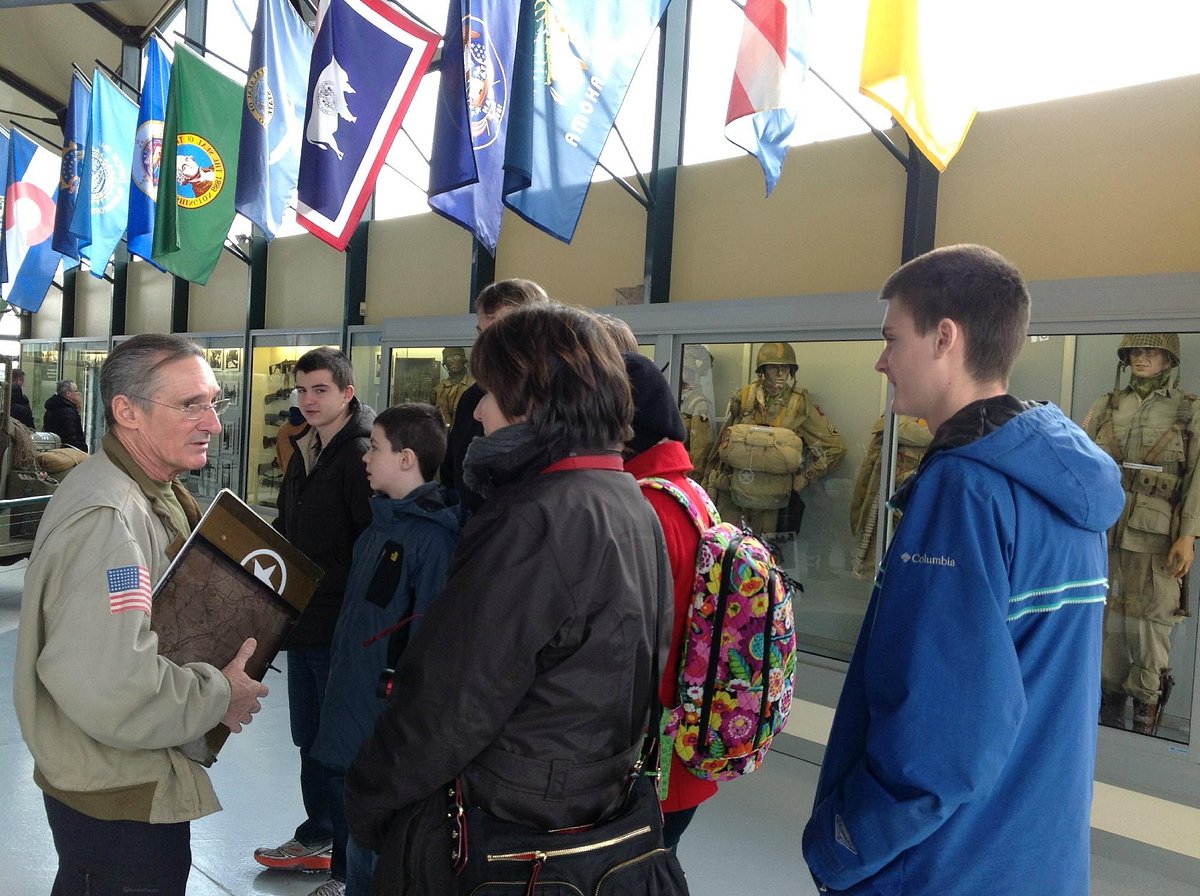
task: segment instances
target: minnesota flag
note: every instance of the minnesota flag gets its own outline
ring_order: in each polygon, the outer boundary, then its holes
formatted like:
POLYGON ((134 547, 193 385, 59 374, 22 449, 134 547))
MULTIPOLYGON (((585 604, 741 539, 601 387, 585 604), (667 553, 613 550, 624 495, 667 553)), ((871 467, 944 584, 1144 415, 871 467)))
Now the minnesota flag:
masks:
POLYGON ((167 102, 152 254, 155 262, 168 272, 201 285, 206 283, 218 260, 233 220, 240 135, 242 87, 217 71, 182 44, 176 45, 167 102))

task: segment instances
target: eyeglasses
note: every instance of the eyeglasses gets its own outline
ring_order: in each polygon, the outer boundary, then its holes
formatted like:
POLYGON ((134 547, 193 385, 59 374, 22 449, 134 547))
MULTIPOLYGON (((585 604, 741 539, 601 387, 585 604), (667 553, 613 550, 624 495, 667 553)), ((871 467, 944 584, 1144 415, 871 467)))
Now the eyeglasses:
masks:
POLYGON ((142 400, 161 406, 175 409, 182 412, 186 420, 195 421, 201 419, 210 411, 219 418, 232 402, 230 398, 220 398, 211 403, 205 404, 188 403, 182 406, 173 405, 161 402, 142 396, 137 396, 142 400))

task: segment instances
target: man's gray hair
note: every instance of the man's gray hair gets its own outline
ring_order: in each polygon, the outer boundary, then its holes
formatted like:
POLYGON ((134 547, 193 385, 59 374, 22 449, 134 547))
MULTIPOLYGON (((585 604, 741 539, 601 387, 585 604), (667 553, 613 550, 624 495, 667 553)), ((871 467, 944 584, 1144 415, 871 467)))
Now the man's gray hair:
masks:
POLYGON ((76 391, 76 381, 69 379, 59 380, 56 386, 56 394, 60 396, 64 396, 69 392, 76 391))
POLYGON ((148 411, 150 402, 146 400, 158 389, 157 374, 163 366, 191 357, 206 358, 203 349, 192 341, 174 334, 142 334, 118 343, 103 363, 100 374, 100 385, 106 423, 111 430, 116 424, 111 404, 117 395, 126 395, 148 411))

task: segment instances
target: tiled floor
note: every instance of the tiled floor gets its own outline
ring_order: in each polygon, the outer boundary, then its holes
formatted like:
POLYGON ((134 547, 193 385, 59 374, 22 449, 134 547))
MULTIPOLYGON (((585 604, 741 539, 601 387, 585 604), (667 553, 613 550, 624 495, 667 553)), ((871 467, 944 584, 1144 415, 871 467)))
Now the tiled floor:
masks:
MULTIPOLYGON (((323 881, 323 877, 267 871, 251 860, 253 848, 286 841, 299 818, 298 761, 288 733, 284 676, 271 673, 267 683, 273 688, 263 711, 243 734, 230 740, 212 774, 225 811, 192 824, 194 864, 188 896, 305 896, 323 881)), ((746 893, 816 894, 797 847, 816 781, 816 766, 777 751, 757 774, 724 786, 721 793, 702 808, 680 846, 680 857, 694 896, 727 896, 746 893)), ((46 896, 54 875, 55 857, 38 790, 31 781, 32 762, 21 739, 11 705, 11 678, 23 566, 0 568, 0 794, 0 811, 0 896, 46 896)), ((1093 896, 1196 896, 1192 887, 1099 857, 1093 857, 1093 896)))

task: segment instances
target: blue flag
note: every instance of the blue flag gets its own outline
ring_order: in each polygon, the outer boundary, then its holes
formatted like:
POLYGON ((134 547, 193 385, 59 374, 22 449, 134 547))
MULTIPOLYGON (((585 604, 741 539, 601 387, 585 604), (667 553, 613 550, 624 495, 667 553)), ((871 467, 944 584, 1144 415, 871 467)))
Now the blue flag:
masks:
POLYGON ((162 135, 170 78, 171 64, 157 38, 151 38, 147 48, 144 75, 132 157, 127 242, 128 250, 162 270, 152 259, 152 246, 158 182, 162 153, 162 135))
POLYGON ((88 232, 91 238, 85 252, 91 263, 91 273, 98 278, 103 278, 108 261, 125 232, 128 216, 131 165, 138 112, 138 106, 97 69, 93 75, 92 110, 85 166, 90 193, 88 232))
POLYGON ((7 268, 7 259, 4 244, 5 222, 5 203, 7 188, 7 175, 10 152, 10 139, 8 131, 0 127, 0 184, 2 188, 0 192, 0 284, 6 283, 8 279, 7 268))
POLYGON ((62 258, 51 246, 62 158, 14 129, 10 136, 4 207, 4 246, 8 279, 3 288, 3 297, 10 305, 33 313, 39 310, 62 258))
POLYGON ((425 72, 441 37, 417 25, 383 0, 322 0, 309 72, 306 114, 298 183, 297 219, 306 229, 339 250, 344 250, 360 219, 375 182, 421 78, 425 72))
POLYGON ((66 114, 59 192, 59 200, 56 207, 55 225, 52 247, 69 259, 79 261, 79 240, 70 232, 70 225, 79 197, 80 175, 86 151, 91 101, 91 90, 83 76, 76 71, 73 76, 66 114))
POLYGON ((312 53, 313 37, 307 26, 286 0, 261 0, 252 38, 242 126, 235 209, 262 228, 268 240, 273 239, 281 227, 285 210, 294 200, 300 161, 300 148, 304 122, 308 67, 312 53))
POLYGON ((494 256, 504 214, 504 162, 514 83, 514 60, 519 60, 528 78, 533 33, 527 28, 521 34, 523 52, 518 51, 518 15, 524 3, 507 0, 451 0, 441 59, 441 82, 435 120, 428 190, 430 208, 475 234, 494 256))
POLYGON ((533 54, 532 107, 524 117, 515 116, 509 126, 508 167, 528 177, 529 187, 509 194, 504 203, 539 229, 569 244, 573 237, 599 157, 641 58, 670 0, 594 0, 588 3, 557 4, 535 3, 531 12, 538 39, 533 54))

